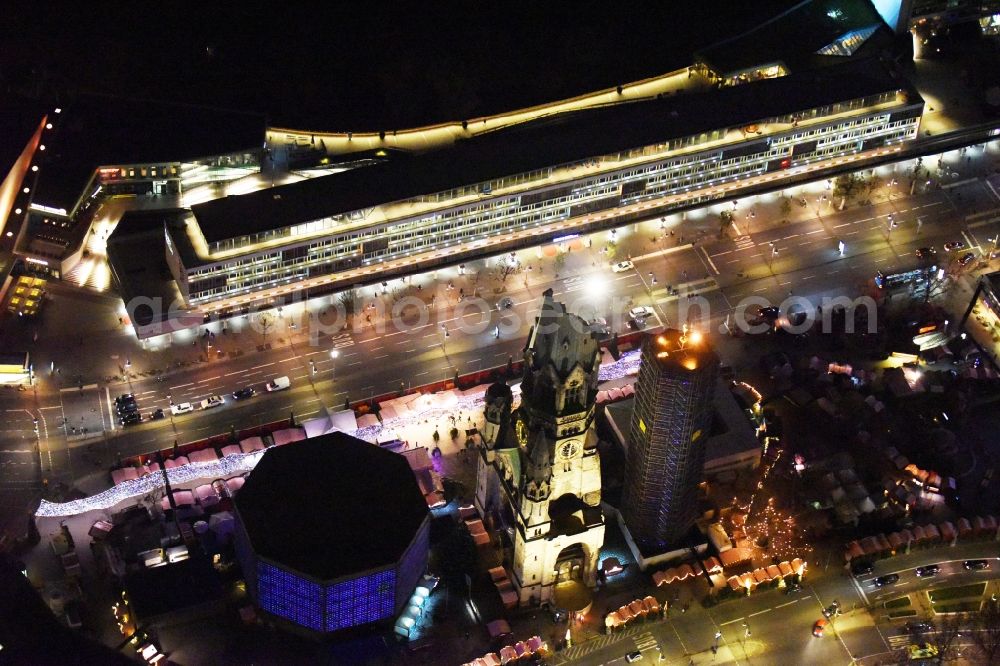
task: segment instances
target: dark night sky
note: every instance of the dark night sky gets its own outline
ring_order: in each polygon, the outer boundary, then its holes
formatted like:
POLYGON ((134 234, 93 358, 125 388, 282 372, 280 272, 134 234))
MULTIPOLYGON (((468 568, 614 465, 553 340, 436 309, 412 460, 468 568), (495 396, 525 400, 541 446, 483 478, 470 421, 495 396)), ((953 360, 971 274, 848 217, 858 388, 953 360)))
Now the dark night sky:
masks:
POLYGON ((569 96, 669 71, 690 63, 690 52, 749 27, 790 6, 795 0, 703 0, 691 3, 485 2, 365 3, 327 2, 319 12, 280 9, 268 14, 252 3, 204 2, 182 6, 176 3, 78 3, 29 8, 36 14, 12 16, 5 25, 0 60, 0 85, 7 90, 55 91, 80 88, 266 111, 272 124, 335 130, 391 129, 442 120, 459 119, 569 96))

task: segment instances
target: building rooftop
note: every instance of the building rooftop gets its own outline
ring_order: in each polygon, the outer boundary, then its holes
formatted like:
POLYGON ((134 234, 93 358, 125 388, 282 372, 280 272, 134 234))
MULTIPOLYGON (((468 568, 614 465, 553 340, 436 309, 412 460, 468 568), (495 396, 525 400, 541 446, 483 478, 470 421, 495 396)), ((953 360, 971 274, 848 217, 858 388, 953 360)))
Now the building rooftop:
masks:
POLYGON ((235 499, 235 505, 256 555, 317 580, 327 581, 393 564, 401 558, 428 514, 427 504, 406 458, 343 433, 337 432, 286 445, 268 449, 235 499))
POLYGON ((179 162, 261 148, 265 137, 265 117, 261 114, 196 106, 173 102, 91 94, 83 94, 61 105, 62 112, 50 135, 46 137, 46 149, 34 198, 35 203, 71 211, 92 173, 98 166, 179 162))
POLYGON ((647 335, 647 342, 650 346, 650 352, 661 367, 676 372, 687 372, 694 371, 707 366, 719 366, 719 358, 704 339, 701 331, 693 330, 685 332, 675 329, 666 329, 659 333, 647 335))
POLYGON ((128 594, 129 603, 139 622, 145 624, 153 622, 171 613, 190 610, 221 600, 223 593, 222 582, 206 556, 196 556, 170 565, 141 569, 125 576, 124 586, 128 594))
POLYGON ((548 117, 461 141, 448 148, 247 194, 222 198, 192 207, 203 236, 209 243, 284 227, 462 186, 619 152, 723 128, 738 128, 767 119, 894 90, 906 89, 918 101, 918 92, 875 59, 864 61, 849 61, 837 66, 705 92, 685 94, 585 110, 548 117))
POLYGON ((108 264, 124 303, 145 303, 149 299, 161 298, 162 307, 157 313, 145 307, 129 308, 129 315, 139 326, 146 326, 165 320, 172 303, 182 304, 181 296, 166 260, 165 226, 181 226, 188 212, 182 209, 161 209, 142 211, 128 211, 123 215, 107 243, 108 264))
POLYGON ((805 0, 747 31, 702 49, 695 57, 723 77, 780 61, 792 72, 828 65, 855 54, 869 55, 893 36, 870 0, 805 0))

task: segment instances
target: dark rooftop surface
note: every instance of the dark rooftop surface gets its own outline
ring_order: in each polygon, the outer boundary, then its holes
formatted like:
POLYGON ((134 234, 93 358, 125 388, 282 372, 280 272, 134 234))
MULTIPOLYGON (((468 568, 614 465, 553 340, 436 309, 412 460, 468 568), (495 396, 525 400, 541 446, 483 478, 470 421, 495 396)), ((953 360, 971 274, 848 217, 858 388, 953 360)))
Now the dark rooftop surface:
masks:
POLYGON ((330 580, 393 564, 403 555, 428 512, 427 505, 405 457, 342 433, 334 433, 268 449, 235 499, 235 505, 254 549, 258 555, 319 580, 330 580))
POLYGON ((692 52, 727 36, 740 33, 793 4, 796 0, 702 0, 698 2, 635 3, 620 8, 597 2, 561 3, 338 3, 241 6, 239 13, 224 4, 178 2, 142 5, 141 11, 126 11, 118 4, 71 3, 38 19, 29 3, 14 3, 10 8, 0 61, 0 89, 81 89, 122 93, 264 112, 276 126, 336 130, 391 130, 506 111, 658 75, 690 64, 692 52))
POLYGON ((288 226, 346 212, 558 164, 569 163, 719 128, 744 126, 763 119, 854 98, 911 86, 893 75, 877 60, 851 60, 837 66, 705 92, 674 96, 564 114, 527 123, 473 138, 442 150, 238 196, 224 197, 192 207, 207 242, 288 226))
POLYGON ((195 106, 186 104, 112 96, 85 94, 61 103, 62 112, 53 119, 54 128, 46 139, 46 149, 41 164, 41 173, 34 197, 36 203, 71 210, 93 170, 99 165, 183 161, 260 148, 265 139, 265 119, 262 114, 195 106))
POLYGON ((163 319, 174 300, 180 296, 166 260, 165 224, 179 225, 188 213, 180 208, 142 211, 128 211, 123 215, 107 243, 108 262, 116 284, 133 320, 144 326, 163 319), (128 305, 138 298, 142 300, 160 298, 163 305, 162 311, 155 313, 146 307, 135 308, 128 305))
POLYGON ((130 605, 141 623, 145 623, 170 613, 187 609, 216 601, 222 597, 223 589, 219 576, 205 556, 195 555, 186 560, 164 566, 141 569, 126 576, 124 586, 128 593, 130 605))
POLYGON ((817 52, 848 32, 876 25, 882 29, 869 39, 869 44, 883 41, 878 37, 891 38, 891 33, 869 0, 806 0, 770 18, 762 15, 760 24, 741 34, 729 38, 700 50, 697 57, 722 73, 736 72, 760 65, 781 61, 793 71, 839 62, 844 56, 818 55, 817 52))

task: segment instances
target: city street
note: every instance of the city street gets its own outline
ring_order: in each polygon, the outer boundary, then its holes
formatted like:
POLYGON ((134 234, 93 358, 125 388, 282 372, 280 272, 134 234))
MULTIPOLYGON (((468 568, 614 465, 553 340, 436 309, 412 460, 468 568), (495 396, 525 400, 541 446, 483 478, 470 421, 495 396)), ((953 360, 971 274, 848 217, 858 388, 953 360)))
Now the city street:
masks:
MULTIPOLYGON (((628 307, 649 304, 656 310, 645 326, 677 325, 690 296, 699 295, 711 310, 703 314, 695 304, 685 318, 714 334, 745 298, 756 297, 778 305, 790 295, 810 297, 816 305, 822 296, 863 295, 877 270, 890 271, 915 265, 917 247, 936 247, 938 264, 951 270, 955 253, 943 252, 943 243, 959 239, 987 254, 1000 222, 980 213, 986 203, 999 204, 981 180, 962 185, 965 196, 944 188, 909 196, 898 187, 877 203, 838 210, 831 200, 816 196, 806 208, 796 204, 787 224, 774 219, 775 195, 764 195, 735 209, 723 203, 684 222, 652 220, 615 231, 521 253, 518 258, 527 269, 506 279, 506 291, 486 299, 461 299, 460 293, 492 293, 491 268, 474 265, 392 283, 384 296, 372 287, 357 291, 362 312, 346 330, 336 322, 332 299, 321 299, 277 315, 264 329, 245 318, 205 326, 209 337, 175 335, 172 348, 143 349, 115 321, 114 298, 59 287, 54 298, 88 305, 88 316, 77 330, 87 332, 86 356, 73 351, 67 323, 41 332, 35 353, 38 391, 0 395, 0 408, 42 415, 39 436, 44 474, 67 480, 108 465, 118 456, 126 457, 242 427, 341 407, 345 400, 356 401, 504 364, 519 357, 542 291, 547 288, 582 317, 604 317, 613 330, 624 333, 628 307), (120 393, 134 393, 144 417, 161 408, 168 417, 121 429, 111 417, 111 400, 120 393), (170 403, 196 402, 216 393, 227 397, 222 408, 169 417, 170 403), (618 261, 630 256, 635 268, 619 273, 609 271, 603 245, 615 243, 618 261), (268 395, 263 384, 277 376, 289 376, 292 390, 268 395), (735 210, 731 232, 718 239, 718 210, 735 210), (92 399, 82 411, 76 406, 83 394, 71 385, 79 375, 92 399), (259 395, 237 405, 231 392, 252 385, 259 395), (392 322, 393 292, 407 297, 397 312, 402 328, 392 322), (501 316, 495 305, 503 296, 512 300, 501 316), (122 381, 105 382, 104 373, 118 374, 122 381), (975 216, 975 228, 965 229, 966 217, 975 216), (169 360, 190 359, 171 370, 169 360), (110 322, 110 332, 95 322, 110 322)), ((34 433, 30 423, 11 422, 0 436, 4 459, 30 477, 26 458, 34 433)), ((59 320, 71 310, 67 307, 58 309, 59 320)))
POLYGON ((960 564, 966 559, 996 558, 997 543, 980 541, 918 550, 876 562, 875 573, 854 579, 841 568, 809 572, 803 582, 803 590, 787 595, 779 590, 762 591, 706 610, 695 604, 684 615, 674 609, 666 620, 635 625, 624 632, 601 636, 576 645, 557 656, 553 663, 623 664, 627 653, 640 649, 646 660, 656 663, 661 646, 666 664, 686 666, 692 661, 696 664, 811 663, 850 663, 852 659, 882 654, 911 645, 913 637, 902 629, 906 621, 917 619, 934 621, 929 608, 908 619, 890 619, 878 612, 878 602, 869 614, 862 589, 874 603, 871 580, 876 576, 899 572, 901 581, 876 593, 878 600, 895 599, 904 593, 994 580, 1000 563, 994 559, 990 570, 967 573, 960 564), (840 603, 842 615, 833 618, 822 637, 813 637, 811 628, 834 599, 840 603), (912 568, 942 562, 942 571, 936 577, 916 579, 912 568), (711 652, 716 632, 721 632, 716 656, 711 652))

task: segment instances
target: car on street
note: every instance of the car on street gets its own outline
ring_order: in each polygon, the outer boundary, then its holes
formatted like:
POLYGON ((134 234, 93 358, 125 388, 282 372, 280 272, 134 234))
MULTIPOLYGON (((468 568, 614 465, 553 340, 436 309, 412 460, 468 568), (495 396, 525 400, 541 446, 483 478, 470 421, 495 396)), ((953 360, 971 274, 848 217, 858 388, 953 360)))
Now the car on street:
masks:
POLYGON ((597 334, 602 339, 611 337, 612 331, 603 318, 595 318, 588 323, 588 330, 597 334))
POLYGON ((960 265, 964 267, 971 263, 975 258, 975 254, 972 252, 967 252, 959 257, 958 261, 960 265))
POLYGON ((830 618, 836 616, 840 614, 839 607, 831 605, 823 609, 822 613, 825 618, 830 618))
POLYGON ((821 637, 824 635, 825 629, 828 623, 828 620, 824 618, 821 618, 814 623, 812 631, 814 637, 821 637))
POLYGON ((629 663, 633 663, 639 661, 643 659, 642 653, 639 651, 631 651, 626 656, 626 661, 629 663))
POLYGON ((275 378, 266 384, 267 391, 271 392, 283 390, 290 388, 290 379, 286 376, 275 377, 275 378))
POLYGON ((910 634, 918 634, 932 632, 934 629, 933 625, 929 622, 923 621, 912 621, 905 624, 903 628, 903 632, 910 634))
POLYGON ((178 415, 195 411, 194 410, 194 406, 189 402, 182 402, 170 406, 171 412, 174 415, 178 415))
POLYGON ((929 247, 921 247, 916 250, 916 254, 917 258, 921 259, 930 258, 936 254, 936 249, 929 247))
POLYGON ((1000 258, 1000 249, 996 249, 992 251, 991 252, 989 256, 990 260, 995 260, 999 258, 1000 258))
POLYGON ((165 418, 165 414, 163 408, 158 408, 152 412, 151 416, 151 420, 159 420, 165 418))
POLYGON ((915 573, 917 577, 928 577, 936 575, 940 572, 940 566, 937 564, 931 564, 915 568, 915 573))
POLYGON ((498 311, 502 311, 511 309, 514 305, 514 301, 509 297, 503 297, 497 302, 496 307, 498 311))
POLYGON ((220 406, 224 404, 224 399, 219 395, 212 395, 206 399, 201 402, 201 409, 209 409, 214 408, 220 406))
POLYGON ((123 426, 133 425, 137 424, 141 422, 141 414, 138 412, 132 412, 124 415, 120 418, 120 424, 123 426))
POLYGON ((116 397, 114 401, 116 406, 119 406, 125 403, 130 402, 135 402, 134 394, 123 394, 116 397))
POLYGON ((851 563, 851 569, 852 573, 857 576, 871 574, 874 570, 873 562, 862 560, 851 563))
POLYGON ((977 570, 984 570, 989 568, 989 562, 984 559, 976 559, 974 560, 968 560, 964 561, 963 566, 965 569, 970 571, 977 570))
POLYGON ((255 395, 255 389, 252 387, 245 387, 240 389, 239 389, 232 394, 234 399, 237 400, 249 399, 255 395))
POLYGON ((126 402, 118 406, 116 412, 121 416, 138 411, 138 406, 136 402, 126 402))
POLYGON ((768 306, 758 308, 757 316, 762 319, 771 323, 775 322, 780 316, 780 309, 776 306, 768 306))
POLYGON ((625 272, 634 269, 634 265, 632 261, 626 260, 627 261, 622 261, 612 265, 613 272, 618 273, 625 272))
POLYGON ((964 241, 959 240, 955 241, 952 241, 944 244, 944 250, 949 252, 961 249, 965 247, 964 241))
POLYGON ((637 306, 632 308, 628 311, 628 315, 630 318, 643 319, 652 316, 653 312, 652 308, 648 306, 637 306))
POLYGON ((788 583, 785 590, 785 594, 792 594, 802 590, 801 584, 797 581, 793 581, 788 583))
POLYGON ((873 583, 876 588, 880 588, 886 586, 894 584, 899 581, 899 574, 893 573, 878 577, 873 579, 873 583))
POLYGON ((626 321, 626 326, 629 330, 636 331, 642 330, 644 327, 644 322, 639 319, 635 318, 631 318, 626 321))

